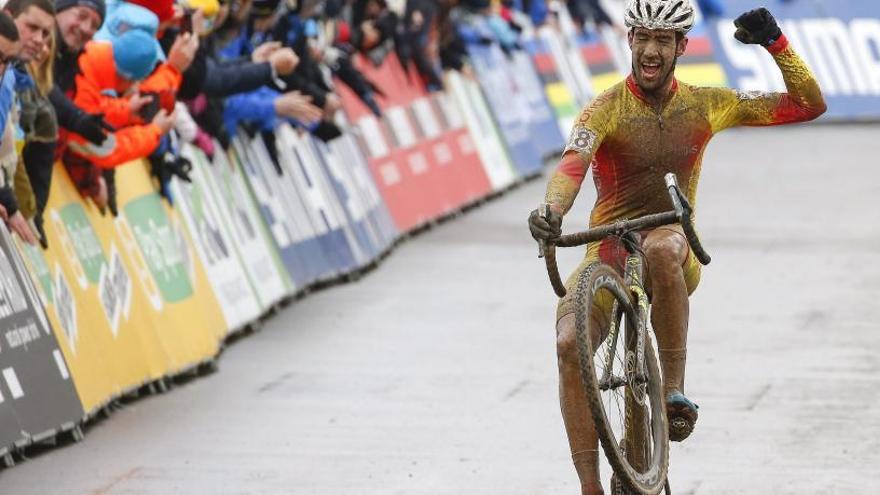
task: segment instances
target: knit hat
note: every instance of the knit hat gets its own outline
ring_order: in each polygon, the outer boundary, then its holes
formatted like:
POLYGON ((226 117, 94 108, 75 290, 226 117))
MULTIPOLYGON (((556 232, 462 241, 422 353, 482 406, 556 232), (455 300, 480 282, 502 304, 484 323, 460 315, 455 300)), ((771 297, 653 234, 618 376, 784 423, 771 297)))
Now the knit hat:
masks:
POLYGON ((131 3, 145 7, 155 13, 159 19, 160 23, 163 23, 172 19, 174 15, 174 0, 127 0, 131 3))
POLYGON ((56 12, 60 12, 66 9, 74 7, 81 6, 90 8, 98 13, 103 23, 106 13, 105 0, 55 0, 55 6, 56 12))
POLYGON ((119 36, 112 38, 113 55, 117 73, 130 81, 138 81, 144 79, 153 72, 158 60, 157 46, 154 38, 143 31, 135 29, 124 33, 119 36))
POLYGON ((159 22, 157 17, 153 12, 146 8, 126 2, 121 2, 116 8, 111 8, 108 16, 103 26, 94 36, 95 40, 109 41, 127 31, 132 30, 142 30, 153 38, 158 50, 160 60, 165 61, 164 51, 156 38, 159 22))

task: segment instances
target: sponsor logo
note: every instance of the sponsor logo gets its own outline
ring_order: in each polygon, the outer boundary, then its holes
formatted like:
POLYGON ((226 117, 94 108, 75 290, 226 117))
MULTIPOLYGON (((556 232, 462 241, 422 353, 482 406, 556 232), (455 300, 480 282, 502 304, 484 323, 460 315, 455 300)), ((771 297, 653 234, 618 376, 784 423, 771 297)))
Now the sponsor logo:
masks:
POLYGON ((56 295, 56 301, 55 306, 60 326, 64 334, 67 338, 68 345, 72 353, 76 354, 76 345, 78 338, 77 318, 76 303, 69 285, 64 275, 60 265, 56 264, 55 269, 56 274, 54 291, 56 295))
POLYGON ((54 303, 53 285, 52 276, 41 249, 39 247, 21 242, 17 243, 25 255, 26 266, 32 276, 38 283, 37 287, 39 297, 43 305, 47 306, 54 303))
MULTIPOLYGON (((849 20, 834 18, 781 19, 780 26, 796 51, 811 68, 819 82, 825 96, 880 96, 880 59, 877 55, 876 47, 880 41, 880 20, 869 18, 856 18, 849 20)), ((741 44, 732 37, 735 29, 731 20, 720 20, 716 26, 724 54, 737 72, 732 85, 746 90, 785 91, 785 85, 775 61, 760 48, 741 44)))
MULTIPOLYGON (((193 296, 193 290, 189 275, 188 265, 190 261, 179 229, 173 228, 157 194, 148 194, 128 203, 124 208, 124 222, 118 222, 117 227, 124 231, 129 229, 135 242, 164 301, 169 302, 178 302, 193 296)), ((144 282, 144 274, 139 274, 139 278, 144 282)))
POLYGON ((113 337, 117 337, 120 322, 123 318, 127 319, 131 308, 132 281, 115 246, 111 245, 110 263, 103 269, 98 291, 99 297, 110 327, 113 337))

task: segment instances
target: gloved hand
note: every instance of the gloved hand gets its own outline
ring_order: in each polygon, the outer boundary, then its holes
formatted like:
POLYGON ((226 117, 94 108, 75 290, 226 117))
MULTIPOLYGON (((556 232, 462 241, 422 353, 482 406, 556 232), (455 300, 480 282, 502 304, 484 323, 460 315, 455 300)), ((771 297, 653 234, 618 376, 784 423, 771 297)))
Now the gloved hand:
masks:
POLYGON ((45 230, 44 226, 44 222, 42 214, 37 214, 33 220, 35 228, 37 232, 39 242, 41 246, 44 250, 48 249, 48 239, 45 230))
POLYGON ((537 208, 529 214, 528 223, 531 234, 534 239, 539 241, 552 239, 561 236, 562 212, 552 205, 547 205, 545 218, 537 208))
POLYGON ((168 162, 168 168, 169 172, 182 180, 188 183, 192 182, 190 175, 192 171, 192 163, 186 158, 181 156, 175 157, 172 156, 172 160, 168 162))
POLYGON ((119 216, 118 215, 117 188, 115 178, 115 169, 108 170, 105 170, 102 174, 106 183, 107 189, 107 206, 114 218, 119 216))
POLYGON ((103 113, 97 113, 95 114, 85 114, 78 119, 75 131, 90 142, 98 146, 102 145, 106 137, 106 131, 113 132, 117 129, 105 122, 103 113))
POLYGON ((159 187, 158 193, 163 197, 173 206, 173 200, 170 187, 171 180, 175 176, 188 183, 192 182, 190 175, 192 168, 191 162, 187 159, 176 155, 169 151, 162 153, 151 155, 150 160, 152 168, 152 175, 157 179, 159 187))
POLYGON ((737 29, 734 35, 736 39, 745 44, 759 44, 766 47, 772 45, 782 34, 781 30, 778 26, 776 20, 766 8, 761 7, 745 13, 739 16, 734 22, 737 29))

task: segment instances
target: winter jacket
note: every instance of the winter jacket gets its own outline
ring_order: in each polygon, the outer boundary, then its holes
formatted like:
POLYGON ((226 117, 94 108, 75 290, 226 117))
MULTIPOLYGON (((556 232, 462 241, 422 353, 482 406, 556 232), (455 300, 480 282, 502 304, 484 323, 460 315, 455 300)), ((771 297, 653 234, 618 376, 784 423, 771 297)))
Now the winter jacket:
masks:
MULTIPOLYGON (((112 46, 109 42, 93 41, 88 44, 79 59, 80 73, 76 75, 74 102, 77 106, 90 113, 104 113, 106 121, 118 130, 101 146, 93 145, 80 136, 73 134, 70 139, 70 147, 75 153, 102 168, 112 168, 133 160, 145 157, 154 151, 159 144, 162 133, 161 129, 153 124, 141 124, 139 117, 131 113, 128 99, 116 97, 118 78, 113 56, 112 46)), ((141 91, 145 92, 179 87, 181 75, 172 67, 164 63, 160 68, 141 84, 141 91)))

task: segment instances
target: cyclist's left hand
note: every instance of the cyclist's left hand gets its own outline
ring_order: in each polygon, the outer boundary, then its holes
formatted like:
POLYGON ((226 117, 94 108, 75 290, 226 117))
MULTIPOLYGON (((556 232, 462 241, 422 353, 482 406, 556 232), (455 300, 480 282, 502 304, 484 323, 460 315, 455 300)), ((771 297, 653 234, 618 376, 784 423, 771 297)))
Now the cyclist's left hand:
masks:
POLYGON ((781 30, 772 14, 765 8, 762 7, 745 13, 739 16, 734 22, 737 29, 734 35, 736 39, 745 44, 759 44, 766 47, 774 43, 781 35, 781 30))
POLYGON ((547 217, 541 215, 538 209, 533 210, 530 214, 528 219, 528 223, 531 234, 534 239, 539 241, 552 239, 561 236, 562 213, 552 206, 548 206, 547 211, 547 217))

